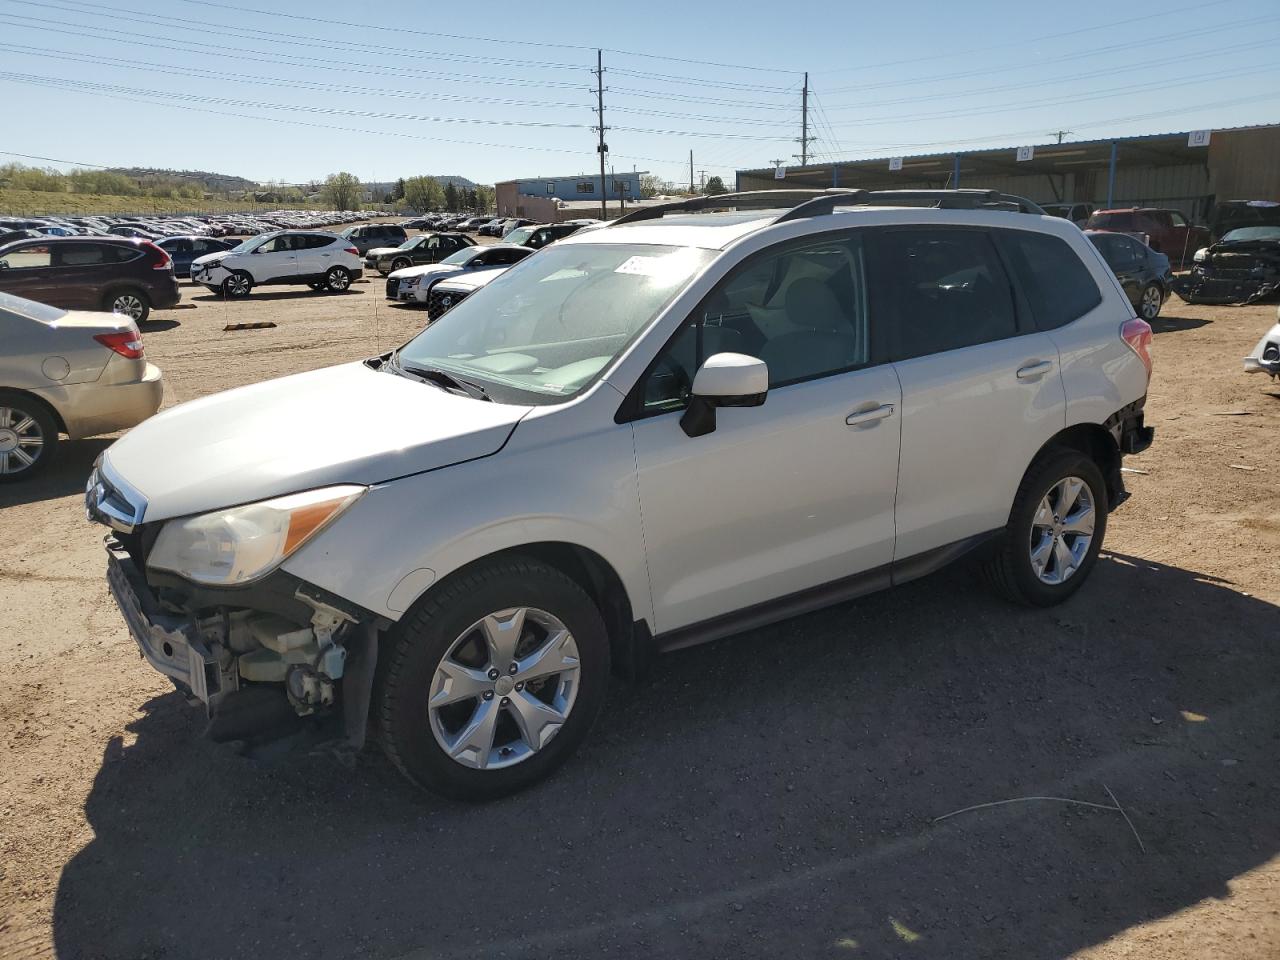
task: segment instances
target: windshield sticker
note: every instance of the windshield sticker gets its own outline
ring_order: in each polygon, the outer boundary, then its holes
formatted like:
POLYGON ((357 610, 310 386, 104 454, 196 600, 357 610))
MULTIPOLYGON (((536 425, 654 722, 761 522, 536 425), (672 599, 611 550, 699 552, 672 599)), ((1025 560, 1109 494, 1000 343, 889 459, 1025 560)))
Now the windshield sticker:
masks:
POLYGON ((664 271, 668 264, 665 257, 632 256, 615 269, 614 273, 647 276, 654 276, 664 271))

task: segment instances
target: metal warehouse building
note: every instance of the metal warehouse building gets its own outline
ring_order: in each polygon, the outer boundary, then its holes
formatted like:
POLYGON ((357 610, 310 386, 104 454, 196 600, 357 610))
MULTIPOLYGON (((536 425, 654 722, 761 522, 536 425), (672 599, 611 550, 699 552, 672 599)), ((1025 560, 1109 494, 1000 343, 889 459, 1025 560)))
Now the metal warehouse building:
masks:
MULTIPOLYGON (((598 173, 569 176, 554 176, 530 178, 500 182, 495 185, 495 198, 498 215, 521 216, 554 222, 560 202, 601 201, 601 180, 598 173)), ((640 181, 643 171, 611 173, 606 179, 609 201, 633 202, 639 200, 641 195, 640 181)))
POLYGON ((737 173, 737 189, 802 188, 921 189, 954 187, 995 189, 1043 203, 1090 202, 1096 207, 1157 206, 1177 209, 1190 218, 1204 219, 1215 200, 1280 200, 1280 124, 1076 142, 1040 144, 960 152, 851 161, 775 169, 742 170, 737 173))

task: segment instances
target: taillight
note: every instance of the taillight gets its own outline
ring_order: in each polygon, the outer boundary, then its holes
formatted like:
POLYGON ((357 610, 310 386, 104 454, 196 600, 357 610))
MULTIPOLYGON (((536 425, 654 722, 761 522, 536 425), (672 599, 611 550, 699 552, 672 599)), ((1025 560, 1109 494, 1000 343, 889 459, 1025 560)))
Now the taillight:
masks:
POLYGON ((140 333, 135 327, 122 331, 95 335, 93 339, 114 352, 128 359, 138 359, 144 356, 144 347, 140 333))
POLYGON ((345 248, 345 252, 352 255, 359 256, 359 251, 355 246, 345 248))
POLYGON ((1152 371, 1152 359, 1150 353, 1150 348, 1153 338, 1152 329, 1147 322, 1139 318, 1132 318, 1123 324, 1120 333, 1122 338, 1126 343, 1138 356, 1145 366, 1149 377, 1152 371))
POLYGON ((149 241, 141 241, 142 248, 148 252, 152 258, 151 267, 156 270, 166 270, 171 269, 172 263, 171 258, 164 249, 149 241))

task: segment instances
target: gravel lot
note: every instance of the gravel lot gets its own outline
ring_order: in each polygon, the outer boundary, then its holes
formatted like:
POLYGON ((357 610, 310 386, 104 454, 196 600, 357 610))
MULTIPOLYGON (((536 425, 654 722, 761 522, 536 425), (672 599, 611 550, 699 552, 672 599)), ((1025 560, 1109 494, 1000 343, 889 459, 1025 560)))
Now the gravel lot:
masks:
MULTIPOLYGON (((646 957, 1194 958, 1276 959, 1280 942, 1280 388, 1240 372, 1240 359, 1274 318, 1276 307, 1192 308, 1173 300, 1156 326, 1156 373, 1147 410, 1157 441, 1126 476, 1134 497, 1111 518, 1103 559, 1089 585, 1065 606, 1045 611, 1013 608, 983 592, 964 565, 888 593, 662 659, 644 683, 617 685, 589 746, 546 786, 481 808, 449 804, 412 792, 375 750, 347 768, 327 756, 251 762, 200 738, 202 720, 138 656, 104 586, 101 529, 85 523, 80 500, 85 474, 108 439, 69 444, 41 482, 0 492, 0 957, 646 957), (958 808, 1016 797, 1051 796, 1109 805, 1108 786, 1128 814, 1047 800, 1001 806, 931 821, 958 808)), ((166 372, 166 406, 244 383, 366 356, 408 339, 425 315, 384 303, 378 277, 338 296, 274 287, 230 305, 188 284, 181 309, 160 313, 145 334, 149 357, 166 372), (277 328, 223 333, 226 322, 273 320, 277 328)))

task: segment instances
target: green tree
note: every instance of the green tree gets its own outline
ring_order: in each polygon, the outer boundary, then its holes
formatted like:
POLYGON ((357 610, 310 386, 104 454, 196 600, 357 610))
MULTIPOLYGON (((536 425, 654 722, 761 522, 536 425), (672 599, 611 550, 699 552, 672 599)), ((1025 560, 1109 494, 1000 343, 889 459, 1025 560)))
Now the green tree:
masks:
POLYGON ((708 195, 717 195, 724 194, 728 192, 721 177, 717 176, 713 176, 706 181, 704 189, 704 193, 708 195))
POLYGON ((416 212, 421 213, 438 210, 444 204, 444 192, 438 181, 431 177, 423 176, 417 176, 404 180, 404 200, 408 207, 416 212))
POLYGON ((327 176, 321 191, 322 199, 334 209, 343 211, 356 209, 360 206, 361 190, 361 182, 352 174, 344 171, 327 176))
POLYGON ((494 211, 495 192, 493 187, 485 185, 477 185, 475 192, 477 213, 486 214, 494 211))
POLYGON ((392 202, 398 202, 406 198, 406 182, 404 178, 399 178, 396 183, 391 193, 390 198, 392 202))
POLYGON ((447 212, 458 212, 460 205, 460 198, 458 189, 453 181, 449 181, 444 190, 444 199, 447 212))

